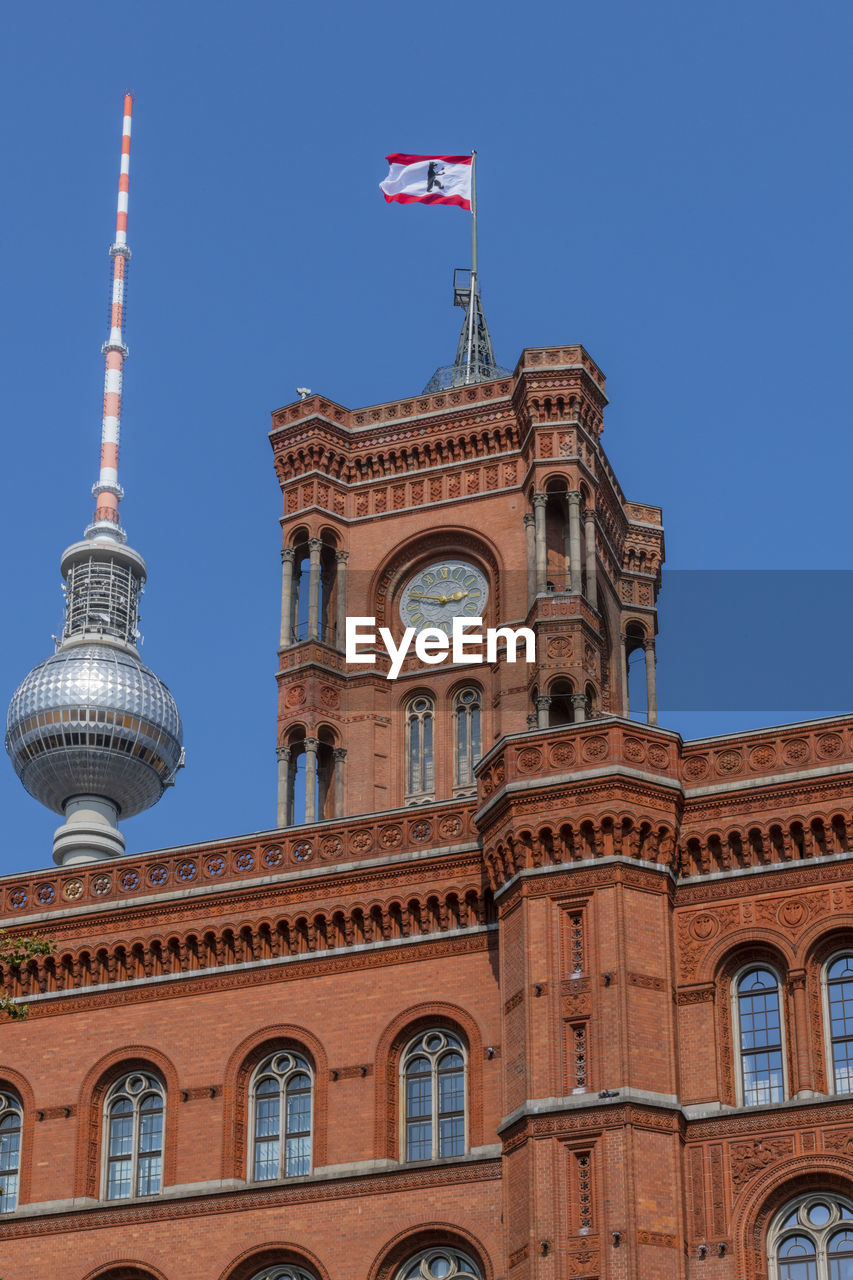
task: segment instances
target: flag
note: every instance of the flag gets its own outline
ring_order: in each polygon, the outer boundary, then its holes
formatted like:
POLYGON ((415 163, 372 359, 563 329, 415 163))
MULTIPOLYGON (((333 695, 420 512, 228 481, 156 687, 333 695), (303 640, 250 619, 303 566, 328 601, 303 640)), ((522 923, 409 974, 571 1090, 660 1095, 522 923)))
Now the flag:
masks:
POLYGON ((471 210, 472 156, 428 156, 401 154, 393 154, 386 157, 391 167, 387 178, 379 184, 387 202, 409 203, 414 202, 456 205, 471 210))

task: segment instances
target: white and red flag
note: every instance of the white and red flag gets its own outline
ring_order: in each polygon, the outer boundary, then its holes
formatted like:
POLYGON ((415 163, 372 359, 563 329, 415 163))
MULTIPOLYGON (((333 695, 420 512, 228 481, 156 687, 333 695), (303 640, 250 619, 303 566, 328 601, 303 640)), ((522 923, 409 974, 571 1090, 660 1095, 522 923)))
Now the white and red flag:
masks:
POLYGON ((472 182, 472 156, 431 156, 400 154, 392 154, 386 157, 391 167, 387 178, 379 184, 387 202, 442 204, 454 205, 471 210, 472 182))

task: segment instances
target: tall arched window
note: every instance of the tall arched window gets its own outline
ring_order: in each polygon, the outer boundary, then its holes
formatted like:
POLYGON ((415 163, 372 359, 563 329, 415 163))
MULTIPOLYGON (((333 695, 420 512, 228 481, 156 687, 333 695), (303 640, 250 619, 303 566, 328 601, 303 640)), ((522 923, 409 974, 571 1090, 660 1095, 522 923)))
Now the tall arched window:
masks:
POLYGON ((853 1206, 834 1195, 818 1194, 808 1195, 789 1205, 776 1216, 768 1234, 768 1256, 771 1280, 848 1280, 853 1274, 853 1206))
POLYGON ((548 709, 548 724, 550 728, 574 723, 575 711, 573 700, 573 687, 570 681, 566 679, 560 679, 553 682, 549 690, 550 701, 548 709))
POLYGON ((409 702, 406 715, 406 794, 408 799, 431 799, 434 792, 434 700, 429 695, 418 695, 409 702))
POLYGON ((783 1101, 784 1096, 784 1080, 781 1021, 778 978, 770 969, 754 968, 743 974, 737 982, 737 1014, 739 1034, 742 1101, 746 1106, 783 1101))
POLYGON ((256 1181, 271 1180, 308 1174, 311 1167, 312 1072, 307 1059, 298 1053, 281 1049, 267 1058, 258 1067, 253 1077, 251 1092, 252 1130, 250 1177, 256 1181))
POLYGON ((466 1147, 466 1071, 465 1048, 457 1035, 441 1029, 433 1029, 422 1034, 410 1043, 401 1061, 402 1105, 404 1116, 404 1158, 410 1162, 464 1154, 466 1147))
POLYGON ((473 687, 461 690, 456 696, 454 710, 456 779, 456 787, 468 787, 474 784, 474 769, 481 756, 481 697, 479 689, 473 687))
POLYGON ((481 1270, 467 1254, 453 1247, 437 1246, 423 1250, 404 1264, 396 1273, 395 1280, 482 1280, 481 1270))
POLYGON ((112 1200, 157 1194, 161 1191, 163 1140, 164 1087, 158 1078, 143 1072, 133 1072, 116 1081, 107 1094, 104 1110, 104 1199, 112 1200))
POLYGON ((839 1094, 853 1092, 853 955, 845 955, 832 960, 825 970, 834 1091, 839 1094))
POLYGON ((22 1108, 19 1099, 11 1093, 0 1092, 0 1213, 9 1213, 16 1210, 18 1202, 21 1139, 22 1117, 22 1108))

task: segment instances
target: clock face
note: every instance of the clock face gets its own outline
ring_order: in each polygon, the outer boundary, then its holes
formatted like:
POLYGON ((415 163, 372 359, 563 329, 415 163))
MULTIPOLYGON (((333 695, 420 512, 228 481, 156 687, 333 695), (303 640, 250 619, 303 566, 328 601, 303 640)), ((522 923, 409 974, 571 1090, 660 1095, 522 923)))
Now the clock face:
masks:
POLYGON ((410 579, 403 590, 400 602, 400 614, 404 625, 414 627, 418 633, 427 628, 437 628, 451 636, 454 617, 481 618, 488 599, 488 583, 482 572, 469 562, 456 559, 444 559, 429 565, 410 579))

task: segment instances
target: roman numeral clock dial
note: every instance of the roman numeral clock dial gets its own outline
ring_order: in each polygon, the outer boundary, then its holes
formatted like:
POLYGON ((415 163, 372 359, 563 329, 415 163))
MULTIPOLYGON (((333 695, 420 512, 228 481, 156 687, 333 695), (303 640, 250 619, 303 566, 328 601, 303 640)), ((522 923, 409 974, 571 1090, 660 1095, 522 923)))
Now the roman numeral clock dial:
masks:
POLYGON ((488 597, 488 583, 482 571, 464 560, 448 559, 436 562, 421 570, 407 582, 400 599, 400 615, 404 625, 414 627, 417 633, 427 628, 436 628, 451 636, 454 617, 479 618, 483 616, 488 597))

